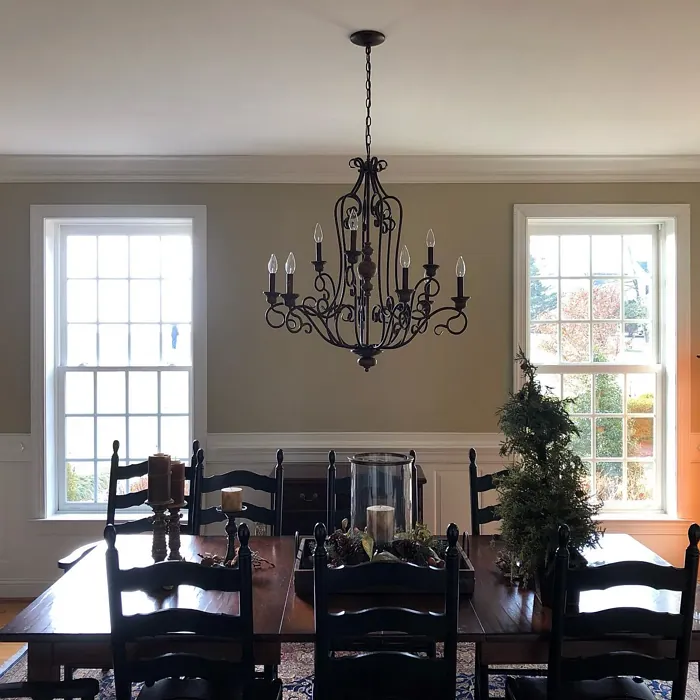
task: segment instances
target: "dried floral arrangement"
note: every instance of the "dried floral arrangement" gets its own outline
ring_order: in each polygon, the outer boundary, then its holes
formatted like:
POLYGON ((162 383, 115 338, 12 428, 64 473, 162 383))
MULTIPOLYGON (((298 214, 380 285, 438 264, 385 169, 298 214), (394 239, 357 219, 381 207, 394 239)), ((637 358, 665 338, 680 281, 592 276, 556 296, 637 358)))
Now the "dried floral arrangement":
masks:
MULTIPOLYGON (((226 561, 223 556, 206 552, 198 555, 201 559, 201 565, 209 567, 216 566, 220 566, 228 568, 236 568, 238 565, 238 556, 239 548, 237 548, 233 559, 226 561)), ((252 560, 252 565, 254 570, 260 570, 268 568, 275 568, 275 564, 264 558, 257 552, 251 550, 252 560)))
MULTIPOLYGON (((342 526, 328 537, 325 545, 328 556, 329 566, 334 568, 345 565, 355 565, 368 562, 383 563, 407 562, 423 566, 433 566, 441 569, 446 565, 444 560, 447 542, 434 537, 427 526, 420 524, 406 532, 399 532, 391 542, 378 544, 367 532, 361 532, 356 528, 349 532, 347 520, 343 520, 342 526)), ((313 555, 316 545, 315 541, 309 539, 308 544, 311 556, 313 555)))

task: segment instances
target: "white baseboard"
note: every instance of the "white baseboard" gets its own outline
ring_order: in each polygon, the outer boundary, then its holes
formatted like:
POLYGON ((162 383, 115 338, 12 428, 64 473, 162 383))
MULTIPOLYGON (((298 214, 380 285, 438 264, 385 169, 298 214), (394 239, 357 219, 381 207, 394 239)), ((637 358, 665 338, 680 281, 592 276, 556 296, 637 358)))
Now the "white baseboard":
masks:
POLYGON ((0 598, 35 598, 39 596, 55 582, 54 580, 44 579, 29 579, 17 578, 15 579, 0 579, 0 598))

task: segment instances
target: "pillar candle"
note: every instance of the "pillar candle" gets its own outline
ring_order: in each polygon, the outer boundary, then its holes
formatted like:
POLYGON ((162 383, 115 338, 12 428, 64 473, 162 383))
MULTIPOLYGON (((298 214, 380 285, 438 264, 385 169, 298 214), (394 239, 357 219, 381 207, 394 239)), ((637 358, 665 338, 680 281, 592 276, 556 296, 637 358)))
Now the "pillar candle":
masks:
POLYGON ((373 505, 366 508, 367 520, 367 533, 377 542, 391 542, 394 537, 394 522, 395 510, 393 506, 379 505, 373 505))
POLYGON ((171 472, 170 455, 159 453, 148 457, 148 500, 153 503, 167 503, 171 498, 171 472))
POLYGON ((238 487, 229 487, 221 490, 221 507, 223 512, 238 512, 242 510, 242 488, 238 487))
POLYGON ((180 504, 184 503, 185 489, 185 463, 179 460, 171 461, 171 484, 170 491, 171 497, 175 504, 180 504))

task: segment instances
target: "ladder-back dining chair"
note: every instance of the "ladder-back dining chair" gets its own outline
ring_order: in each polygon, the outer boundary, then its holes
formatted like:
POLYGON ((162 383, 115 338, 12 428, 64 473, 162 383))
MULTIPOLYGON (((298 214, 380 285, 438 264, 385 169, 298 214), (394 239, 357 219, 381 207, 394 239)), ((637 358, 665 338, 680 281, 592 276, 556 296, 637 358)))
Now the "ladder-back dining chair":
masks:
POLYGON ((196 467, 197 481, 195 488, 197 500, 195 516, 195 533, 199 534, 201 527, 226 520, 225 514, 215 506, 204 508, 202 504, 203 496, 208 493, 217 492, 224 488, 233 487, 249 488, 255 491, 265 492, 270 495, 270 508, 262 506, 243 500, 243 504, 246 508, 244 519, 270 526, 273 536, 280 536, 282 531, 283 483, 284 473, 283 464, 284 454, 280 448, 276 454, 276 466, 272 477, 245 470, 237 470, 211 476, 204 476, 204 466, 203 462, 196 467))
POLYGON ((138 697, 144 700, 166 700, 177 698, 219 699, 236 697, 278 700, 281 696, 281 681, 256 679, 253 652, 253 604, 252 553, 249 547, 250 531, 244 522, 238 529, 239 548, 237 567, 207 567, 188 561, 164 561, 149 566, 120 569, 116 527, 108 525, 105 531, 107 546, 106 560, 116 700, 131 700, 133 684, 144 683, 138 697), (237 593, 238 614, 160 605, 154 612, 124 615, 122 595, 135 590, 166 597, 180 586, 190 586, 202 591, 215 591, 220 594, 237 593))
POLYGON ((547 676, 539 678, 508 677, 506 681, 506 697, 510 700, 597 700, 601 698, 627 698, 641 700, 653 700, 654 695, 641 679, 672 682, 671 700, 685 699, 698 570, 700 527, 694 523, 688 530, 689 545, 686 550, 684 568, 638 561, 625 561, 579 569, 569 569, 569 528, 565 525, 559 528, 559 544, 555 560, 554 587, 547 676), (613 607, 592 612, 579 612, 576 606, 566 605, 572 598, 577 601, 580 592, 605 590, 622 586, 642 586, 654 592, 673 591, 681 594, 677 613, 632 606, 613 607), (567 651, 570 645, 584 641, 614 642, 614 650, 582 656, 567 651), (647 644, 656 644, 657 652, 639 648, 640 638, 647 644), (663 643, 674 645, 671 653, 660 651, 663 643))
MULTIPOLYGON (((456 690, 456 672, 459 592, 458 527, 452 523, 447 529, 448 546, 445 568, 422 567, 412 564, 366 564, 329 568, 325 545, 326 527, 320 523, 315 527, 314 578, 314 614, 316 638, 314 661, 314 700, 364 697, 454 700, 456 690), (391 598, 387 598, 387 605, 372 607, 358 611, 337 610, 330 602, 337 595, 352 589, 354 595, 365 594, 378 588, 399 587, 405 591, 442 590, 441 609, 429 612, 390 606, 391 598), (390 637, 413 636, 444 644, 443 655, 434 657, 396 650, 381 650, 341 656, 334 652, 353 648, 358 641, 365 643, 360 648, 372 648, 379 634, 386 634, 390 637)), ((374 604, 377 600, 376 593, 370 600, 374 604)))

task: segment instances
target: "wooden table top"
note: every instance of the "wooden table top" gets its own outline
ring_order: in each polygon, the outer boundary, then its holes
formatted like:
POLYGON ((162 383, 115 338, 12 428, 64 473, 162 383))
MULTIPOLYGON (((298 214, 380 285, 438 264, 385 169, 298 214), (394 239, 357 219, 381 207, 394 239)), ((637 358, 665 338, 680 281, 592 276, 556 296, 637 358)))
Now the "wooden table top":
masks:
MULTIPOLYGON (((0 630, 0 641, 83 641, 108 642, 110 629, 104 551, 102 544, 82 560, 4 628, 0 630)), ((459 619, 459 641, 523 641, 541 637, 549 627, 548 613, 537 601, 533 591, 508 585, 495 567, 496 551, 489 536, 470 537, 470 558, 477 572, 474 596, 461 601, 459 619)), ((251 547, 276 564, 275 568, 254 572, 254 632, 257 641, 291 642, 314 641, 313 603, 296 595, 293 578, 294 537, 260 537, 251 539, 251 547)), ((172 606, 235 613, 238 607, 238 594, 200 591, 186 585, 177 591, 157 598, 142 592, 124 594, 125 614, 145 613, 158 608, 172 606)), ((593 610, 623 604, 663 611, 678 609, 679 594, 658 592, 641 587, 626 587, 602 592, 588 592, 581 595, 581 610, 593 610)), ((601 539, 601 547, 585 553, 591 565, 631 559, 666 564, 662 559, 628 535, 608 534, 601 539)), ((122 568, 151 564, 149 534, 117 537, 122 568)), ((189 561, 198 561, 198 552, 224 553, 226 541, 224 537, 192 537, 183 535, 181 552, 189 561)), ((336 599, 338 608, 356 609, 387 602, 386 598, 359 595, 336 599)), ((414 596, 391 596, 390 604, 431 610, 439 607, 440 598, 421 597, 418 607, 414 596)), ((700 623, 695 621, 696 636, 700 641, 700 623)))
MULTIPOLYGON (((109 641, 110 627, 105 558, 105 545, 101 544, 61 578, 5 627, 0 630, 0 640, 35 641, 84 641, 88 639, 98 642, 109 641)), ((294 537, 252 537, 249 545, 263 557, 275 563, 275 567, 253 572, 254 634, 257 641, 277 641, 294 562, 294 537)), ((178 607, 236 614, 238 610, 238 593, 209 592, 182 585, 174 592, 157 597, 142 592, 124 593, 123 598, 124 614, 147 613, 159 608, 178 607)), ((126 535, 117 538, 121 569, 151 564, 151 535, 126 535)), ((181 535, 181 554, 189 561, 199 561, 198 554, 207 552, 223 555, 226 549, 226 537, 197 537, 181 535)))

